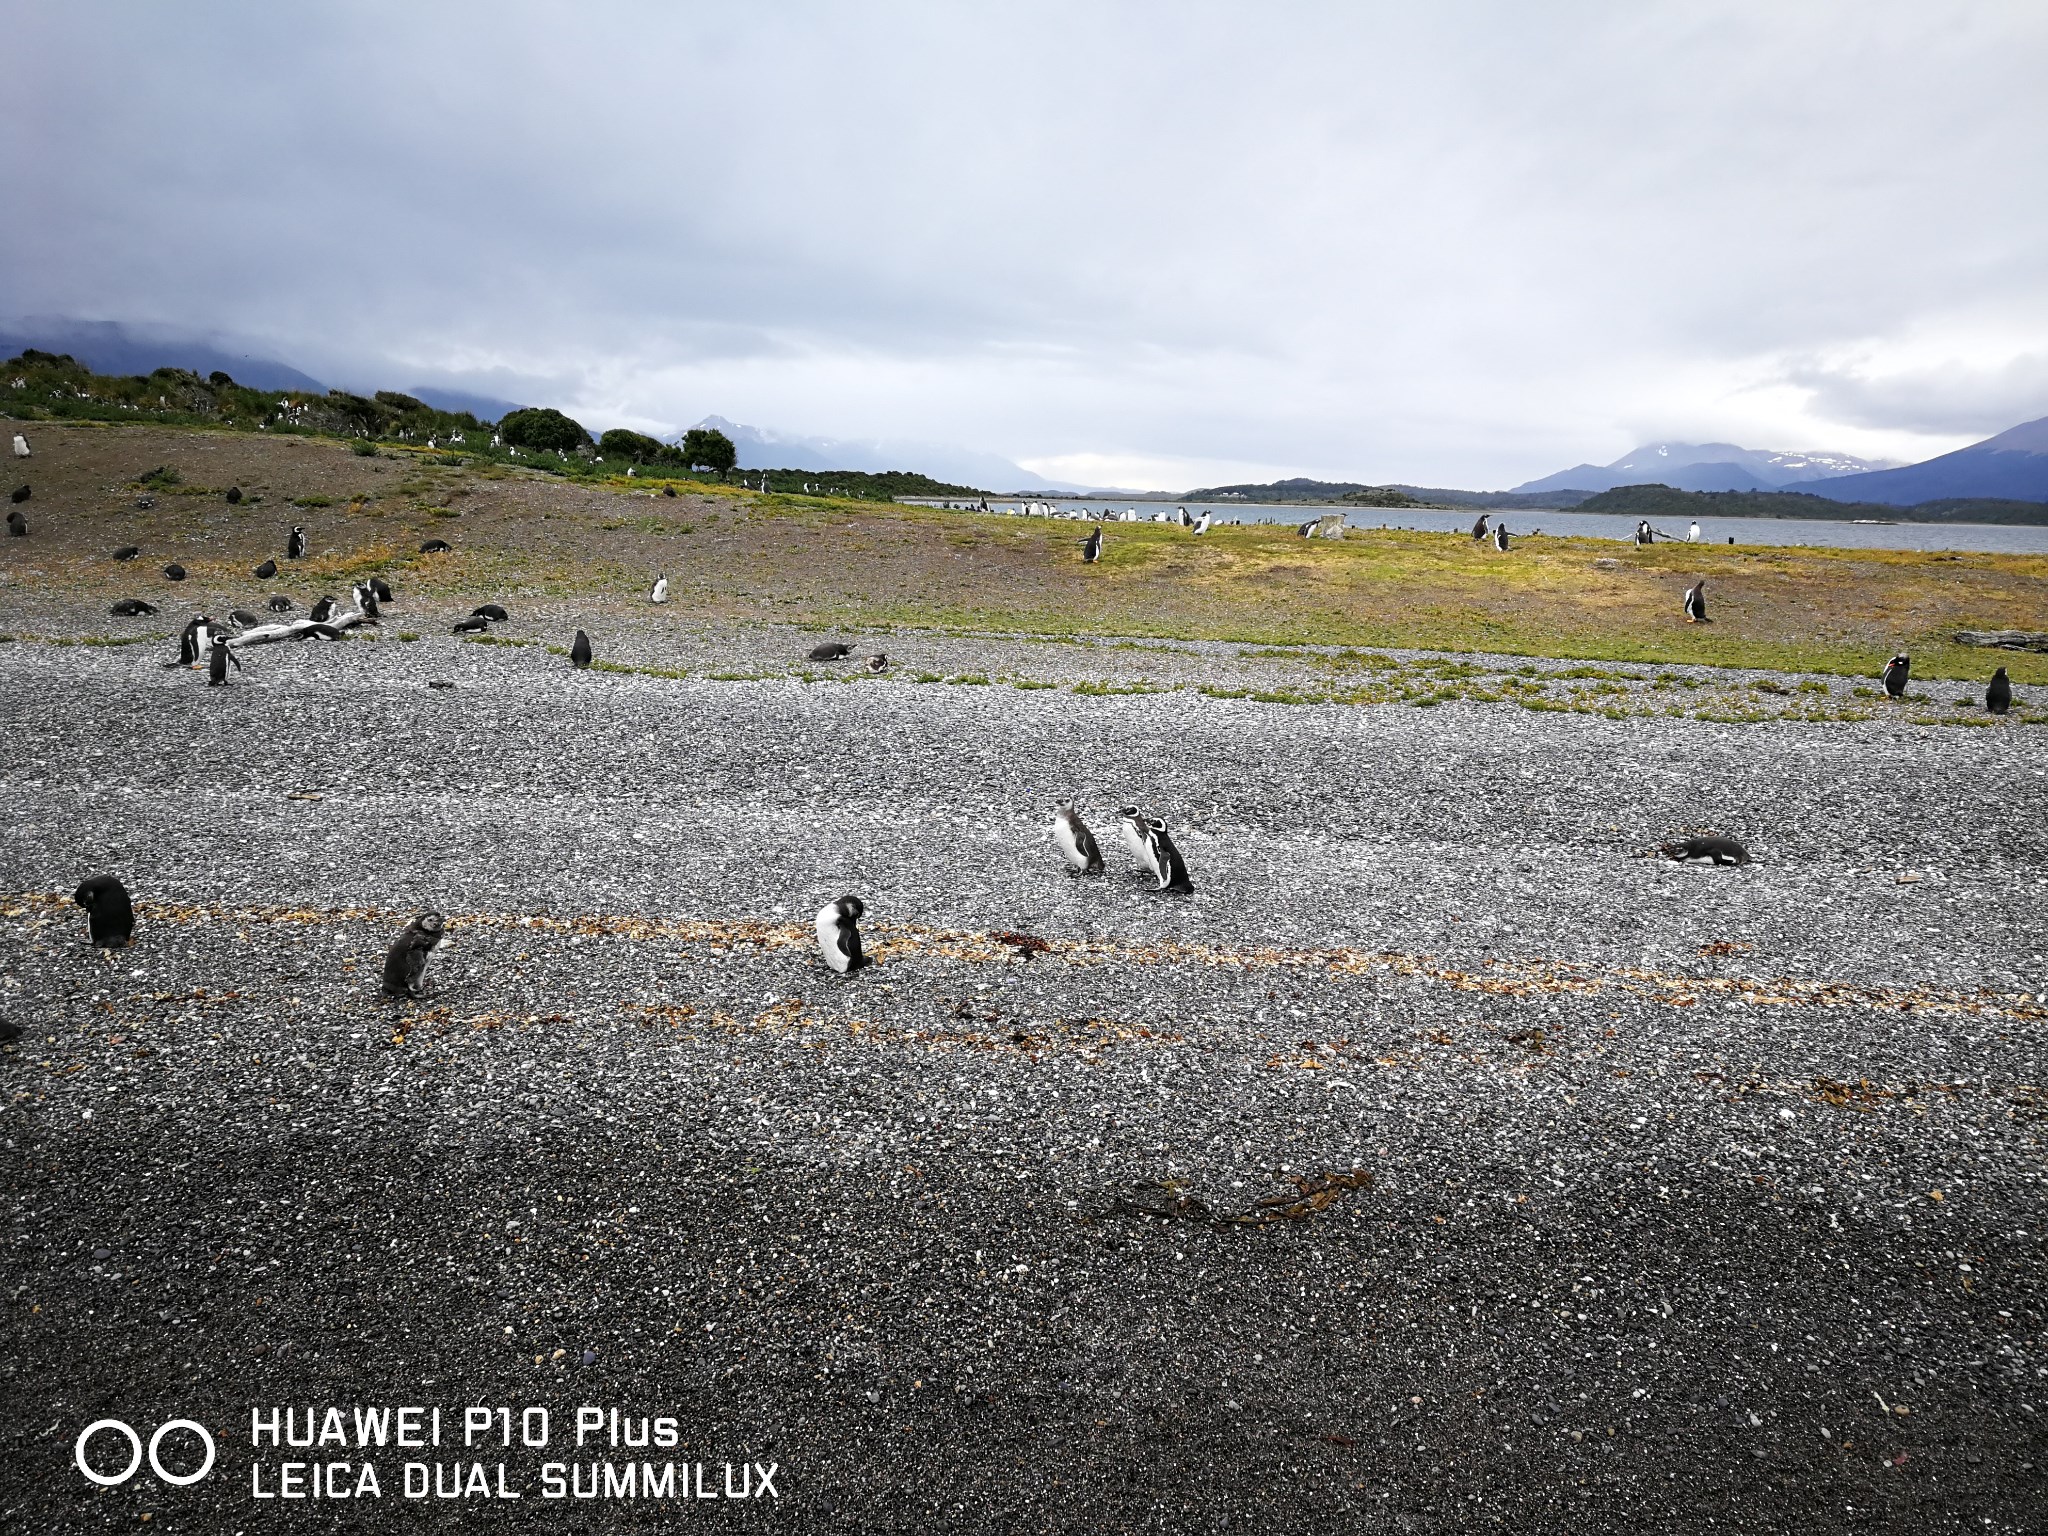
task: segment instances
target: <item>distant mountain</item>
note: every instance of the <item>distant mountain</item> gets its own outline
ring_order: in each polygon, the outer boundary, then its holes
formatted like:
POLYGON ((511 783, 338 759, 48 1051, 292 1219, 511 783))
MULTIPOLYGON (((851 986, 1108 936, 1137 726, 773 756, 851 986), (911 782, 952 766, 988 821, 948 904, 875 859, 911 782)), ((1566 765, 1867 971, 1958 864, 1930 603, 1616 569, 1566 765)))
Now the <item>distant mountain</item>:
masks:
POLYGON ((1631 484, 1656 483, 1690 491, 1760 491, 1890 468, 1888 461, 1868 461, 1841 454, 1773 452, 1746 449, 1730 443, 1656 443, 1643 446, 1606 467, 1585 464, 1514 487, 1516 494, 1573 489, 1594 492, 1631 484))
POLYGON ((25 319, 0 325, 0 356, 13 356, 28 348, 70 355, 98 374, 121 376, 145 375, 160 367, 185 368, 204 376, 224 371, 238 383, 262 390, 304 390, 323 394, 328 386, 281 362, 252 354, 221 338, 205 339, 158 329, 113 322, 96 322, 61 319, 25 319))
POLYGON ((1896 506, 1912 506, 1932 500, 1959 498, 1996 498, 2048 503, 2048 416, 2015 427, 1979 443, 1911 466, 1849 476, 1811 487, 1814 492, 1829 499, 1866 501, 1896 506))
MULTIPOLYGON (((1652 482, 1612 489, 1581 502, 1578 512, 1679 521, 1702 517, 1896 521, 1902 509, 1889 503, 1832 499, 1832 482, 1827 495, 1810 490, 1768 492, 1688 492, 1652 482)), ((1914 504, 1904 512, 1911 522, 2048 525, 2048 504, 2030 500, 2001 498, 1942 498, 1914 504)))
POLYGON ((487 423, 494 423, 510 412, 522 408, 518 403, 453 389, 415 385, 406 392, 436 409, 453 413, 467 412, 487 423))
POLYGON ((1402 484, 1373 486, 1352 482, 1323 482, 1302 476, 1273 482, 1197 488, 1170 499, 1189 502, 1240 501, 1252 504, 1363 504, 1358 498, 1374 492, 1397 492, 1419 504, 1460 507, 1542 508, 1574 506, 1591 493, 1580 489, 1531 493, 1499 492, 1476 492, 1402 484))
POLYGON ((714 415, 697 422, 695 427, 720 431, 735 444, 740 469, 796 469, 882 472, 910 470, 951 484, 981 487, 996 493, 1024 491, 1079 491, 1085 488, 1046 480, 997 455, 938 444, 881 440, 844 440, 788 434, 735 423, 714 415))

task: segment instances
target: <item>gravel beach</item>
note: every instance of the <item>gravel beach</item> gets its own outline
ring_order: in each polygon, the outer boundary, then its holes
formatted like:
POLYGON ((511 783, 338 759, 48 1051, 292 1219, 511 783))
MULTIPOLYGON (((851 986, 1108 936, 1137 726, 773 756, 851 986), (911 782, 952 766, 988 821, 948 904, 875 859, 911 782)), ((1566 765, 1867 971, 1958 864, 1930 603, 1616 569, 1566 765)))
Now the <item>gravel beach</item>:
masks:
POLYGON ((577 673, 545 651, 429 638, 260 648, 227 690, 161 664, 168 647, 0 646, 0 1016, 23 1032, 6 1051, 5 1528, 23 1530, 539 1530, 1066 1531, 2041 1530, 2048 1439, 2043 1132, 2048 1125, 2048 767, 2038 729, 1541 714, 1504 704, 1357 708, 1210 696, 577 673), (379 1472, 383 1494, 338 1507, 260 1498, 297 1450, 251 1445, 251 1411, 380 1405, 507 1406, 513 1444, 316 1452, 379 1472), (72 1465, 77 1430, 97 1418, 209 1425, 220 1461, 204 1481, 94 1487, 72 1465), (773 1497, 550 1499, 544 1464, 775 1465, 773 1497), (1152 892, 1114 835, 1120 805, 1164 816, 1190 862, 1194 896, 1152 892), (409 913, 432 906, 450 919, 419 1004, 377 997, 380 957, 409 913), (863 897, 874 967, 842 980, 816 962, 811 915, 843 891, 863 897), (95 872, 118 873, 139 904, 134 948, 98 954, 68 893, 95 872), (581 1405, 678 1421, 674 1450, 572 1443, 581 1405), (1748 843, 1749 867, 1678 866, 1642 853, 1681 830, 1712 827, 1748 843), (1047 831, 1059 803, 1079 806, 1109 855, 1102 877, 1064 873, 1047 831), (497 1468, 469 1498, 402 1497, 406 1460, 497 1468), (548 1448, 518 1443, 526 1407, 550 1409, 548 1448))

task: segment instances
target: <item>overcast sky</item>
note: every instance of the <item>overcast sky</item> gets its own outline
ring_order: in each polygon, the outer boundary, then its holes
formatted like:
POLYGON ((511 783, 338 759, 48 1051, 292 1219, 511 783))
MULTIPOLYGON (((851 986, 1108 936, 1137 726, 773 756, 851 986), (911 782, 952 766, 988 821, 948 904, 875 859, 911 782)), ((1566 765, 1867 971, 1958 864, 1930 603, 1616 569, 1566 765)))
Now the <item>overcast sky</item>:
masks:
POLYGON ((592 425, 671 430, 709 413, 795 433, 939 440, 1000 453, 1056 478, 1161 489, 1276 474, 1497 487, 1664 437, 1917 459, 2048 411, 2048 6, 2036 3, 1309 4, 494 4, 162 5, 0 0, 0 313, 160 323, 248 338, 315 376, 360 387, 442 382, 562 406, 592 425))

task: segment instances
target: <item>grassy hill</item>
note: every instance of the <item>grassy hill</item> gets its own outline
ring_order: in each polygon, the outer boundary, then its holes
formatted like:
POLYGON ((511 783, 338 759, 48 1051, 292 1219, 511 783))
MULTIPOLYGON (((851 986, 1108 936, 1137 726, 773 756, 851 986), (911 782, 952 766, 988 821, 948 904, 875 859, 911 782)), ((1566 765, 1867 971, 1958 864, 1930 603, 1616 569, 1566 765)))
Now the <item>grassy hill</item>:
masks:
POLYGON ((1760 517, 1764 518, 2027 524, 2048 524, 2048 503, 1997 499, 1945 499, 1904 507, 1875 503, 1843 502, 1799 492, 1691 492, 1659 484, 1644 484, 1602 492, 1579 503, 1577 511, 1683 522, 1698 517, 1760 517))

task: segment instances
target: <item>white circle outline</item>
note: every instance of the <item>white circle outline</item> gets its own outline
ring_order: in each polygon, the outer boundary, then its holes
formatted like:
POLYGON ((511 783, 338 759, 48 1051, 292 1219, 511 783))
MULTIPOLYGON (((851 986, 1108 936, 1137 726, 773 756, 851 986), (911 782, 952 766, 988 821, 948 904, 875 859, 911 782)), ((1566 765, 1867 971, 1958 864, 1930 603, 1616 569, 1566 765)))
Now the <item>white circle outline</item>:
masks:
POLYGON ((173 1486, 187 1486, 204 1478, 213 1467, 216 1455, 216 1447, 212 1436, 204 1425, 189 1419, 172 1419, 160 1425, 150 1438, 148 1449, 149 1460, 153 1471, 164 1482, 173 1486), (196 1472, 186 1475, 174 1475, 165 1470, 158 1457, 158 1445, 166 1433, 179 1428, 191 1429, 204 1440, 207 1449, 204 1461, 196 1472))
POLYGON ((139 1435, 130 1425, 117 1419, 107 1418, 93 1422, 80 1432, 74 1447, 74 1460, 80 1471, 90 1480, 102 1486, 115 1486, 126 1482, 138 1471, 143 1459, 143 1446, 139 1435), (102 1475, 96 1472, 87 1464, 84 1453, 89 1440, 102 1429, 118 1429, 127 1437, 133 1449, 133 1458, 123 1473, 117 1476, 102 1475))

